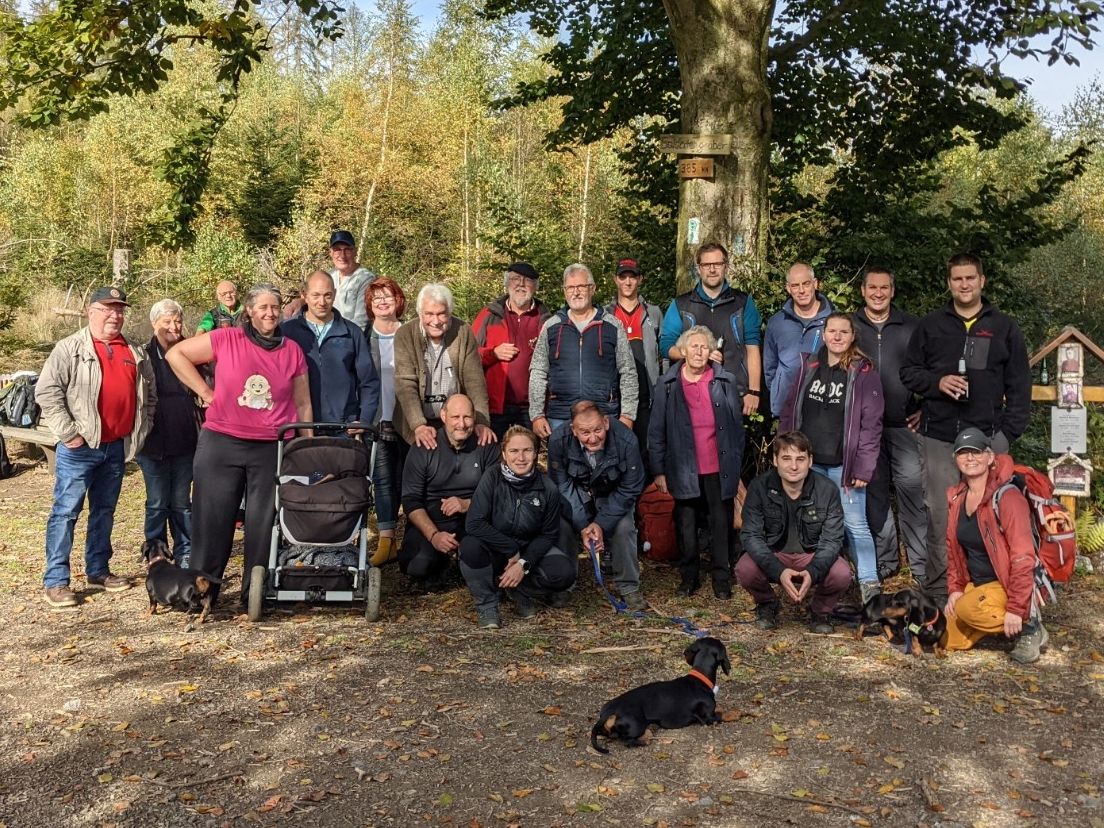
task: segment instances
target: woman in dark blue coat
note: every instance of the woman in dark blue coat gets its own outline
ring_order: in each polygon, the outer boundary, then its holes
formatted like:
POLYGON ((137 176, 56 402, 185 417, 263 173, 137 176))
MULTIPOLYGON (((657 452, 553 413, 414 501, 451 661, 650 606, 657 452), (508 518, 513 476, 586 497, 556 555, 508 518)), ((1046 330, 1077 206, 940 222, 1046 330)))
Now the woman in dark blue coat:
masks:
POLYGON ((707 514, 712 534, 712 585, 715 597, 730 599, 732 555, 737 536, 733 526, 733 510, 740 479, 744 441, 742 417, 743 402, 736 376, 710 357, 719 353, 716 339, 706 326, 694 326, 681 334, 677 346, 686 357, 661 376, 654 391, 649 436, 649 454, 657 487, 675 498, 674 518, 680 555, 679 564, 682 579, 677 594, 688 597, 700 587, 700 562, 697 546, 697 525, 699 508, 707 514))

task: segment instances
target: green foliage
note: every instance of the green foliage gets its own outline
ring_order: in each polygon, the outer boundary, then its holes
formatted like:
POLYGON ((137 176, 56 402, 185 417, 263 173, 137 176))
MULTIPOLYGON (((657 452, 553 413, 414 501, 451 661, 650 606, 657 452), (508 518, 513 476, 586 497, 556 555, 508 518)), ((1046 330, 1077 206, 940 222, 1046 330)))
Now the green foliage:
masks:
POLYGON ((1104 550, 1104 522, 1100 522, 1100 513, 1088 508, 1079 510, 1076 523, 1076 530, 1078 549, 1081 554, 1095 554, 1104 550))

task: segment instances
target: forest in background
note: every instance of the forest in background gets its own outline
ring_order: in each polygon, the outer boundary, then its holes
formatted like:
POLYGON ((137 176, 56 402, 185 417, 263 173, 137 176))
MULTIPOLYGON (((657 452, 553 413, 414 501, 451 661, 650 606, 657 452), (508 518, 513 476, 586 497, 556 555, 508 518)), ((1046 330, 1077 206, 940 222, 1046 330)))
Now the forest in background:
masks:
MULTIPOLYGON (((110 279, 113 248, 132 251, 126 286, 140 307, 169 295, 195 311, 209 306, 216 281, 270 279, 292 289, 314 268, 328 263, 324 246, 332 228, 347 227, 360 239, 360 260, 373 271, 394 277, 411 293, 427 281, 445 280, 457 294, 459 314, 468 318, 501 288, 501 270, 510 260, 528 259, 547 277, 541 293, 557 300, 559 275, 569 262, 588 262, 608 297, 616 258, 638 256, 646 270, 645 295, 665 304, 674 289, 674 159, 655 155, 654 132, 678 127, 644 120, 595 141, 550 148, 546 136, 564 123, 557 100, 518 103, 518 86, 540 82, 551 71, 541 58, 553 44, 534 35, 519 16, 487 20, 480 1, 447 0, 432 32, 422 35, 407 0, 380 0, 352 7, 343 15, 343 37, 323 41, 294 8, 274 3, 269 50, 259 68, 246 76, 239 97, 213 148, 210 181, 196 211, 191 245, 170 248, 159 232, 171 191, 165 176, 165 153, 219 97, 215 56, 207 47, 177 48, 169 78, 156 93, 114 100, 108 112, 47 129, 27 129, 8 113, 0 119, 0 348, 34 345, 18 318, 50 286, 76 306, 89 287, 110 279)), ((900 306, 921 314, 945 297, 941 263, 963 237, 977 239, 988 256, 989 295, 1021 322, 1033 350, 1067 323, 1103 342, 1104 201, 1098 195, 1104 183, 1104 84, 1088 77, 1075 101, 1056 117, 1045 119, 1027 96, 993 103, 1016 114, 1024 125, 989 149, 966 139, 919 172, 914 189, 895 195, 894 208, 850 224, 817 208, 850 150, 844 145, 777 183, 765 280, 740 286, 753 292, 765 317, 782 305, 782 275, 795 258, 813 262, 829 296, 842 307, 854 307, 862 265, 884 264, 898 273, 900 306)))

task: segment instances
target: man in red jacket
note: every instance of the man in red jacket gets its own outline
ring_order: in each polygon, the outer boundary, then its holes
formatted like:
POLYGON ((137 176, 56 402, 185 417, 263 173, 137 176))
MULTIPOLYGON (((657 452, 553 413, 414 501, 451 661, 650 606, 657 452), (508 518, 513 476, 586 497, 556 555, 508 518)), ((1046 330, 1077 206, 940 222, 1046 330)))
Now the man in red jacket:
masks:
POLYGON ((486 379, 492 428, 500 440, 510 425, 518 424, 530 428, 531 424, 528 414, 529 402, 529 372, 535 341, 549 313, 547 307, 535 297, 540 274, 528 262, 516 262, 508 267, 504 275, 505 294, 482 309, 476 317, 473 326, 486 379))

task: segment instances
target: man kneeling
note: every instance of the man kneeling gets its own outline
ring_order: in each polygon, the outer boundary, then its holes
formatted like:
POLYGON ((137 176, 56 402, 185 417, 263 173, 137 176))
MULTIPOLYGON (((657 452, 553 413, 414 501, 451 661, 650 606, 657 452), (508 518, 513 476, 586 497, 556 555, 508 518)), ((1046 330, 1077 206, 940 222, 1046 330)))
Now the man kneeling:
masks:
POLYGON ((466 395, 454 394, 447 399, 441 412, 444 425, 436 431, 436 448, 428 449, 420 445, 412 445, 404 466, 401 503, 409 521, 399 556, 400 569, 420 587, 430 591, 447 588, 450 563, 456 555, 466 530, 466 518, 474 491, 486 470, 498 465, 499 449, 497 442, 480 446, 474 434, 475 416, 472 401, 466 395))
POLYGON ((476 605, 479 627, 496 630, 501 624, 499 612, 499 588, 510 592, 518 616, 526 619, 535 615, 534 597, 552 606, 565 607, 569 589, 575 582, 575 563, 556 545, 559 535, 560 495, 554 483, 537 467, 538 439, 529 428, 516 425, 506 431, 502 444, 502 462, 499 468, 487 471, 473 494, 467 514, 466 534, 459 546, 460 568, 476 605))
POLYGON ((749 487, 744 505, 741 538, 745 552, 736 566, 737 582, 751 594, 756 604, 757 626, 765 631, 777 628, 778 602, 771 584, 780 584, 786 597, 798 604, 810 593, 811 630, 826 635, 834 631, 828 616, 851 584, 851 572, 846 560, 840 556, 844 537, 843 510, 838 488, 830 479, 811 470, 813 460, 810 440, 798 430, 776 435, 773 445, 773 468, 756 478, 749 487))

